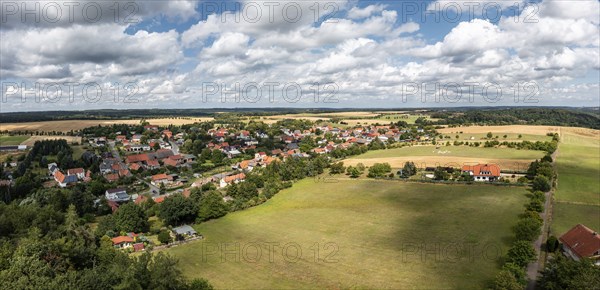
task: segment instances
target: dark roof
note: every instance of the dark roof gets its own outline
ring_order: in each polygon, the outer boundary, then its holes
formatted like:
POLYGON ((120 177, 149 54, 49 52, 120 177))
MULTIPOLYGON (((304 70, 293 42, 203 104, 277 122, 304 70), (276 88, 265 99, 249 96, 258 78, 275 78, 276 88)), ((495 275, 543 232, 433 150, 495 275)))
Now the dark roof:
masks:
POLYGON ((109 189, 105 191, 110 194, 121 192, 125 192, 127 191, 123 188, 112 188, 114 189, 109 189))
POLYGON ((600 235, 596 232, 585 226, 581 224, 578 224, 560 237, 559 240, 561 242, 569 248, 575 254, 581 258, 589 257, 600 254, 600 235))

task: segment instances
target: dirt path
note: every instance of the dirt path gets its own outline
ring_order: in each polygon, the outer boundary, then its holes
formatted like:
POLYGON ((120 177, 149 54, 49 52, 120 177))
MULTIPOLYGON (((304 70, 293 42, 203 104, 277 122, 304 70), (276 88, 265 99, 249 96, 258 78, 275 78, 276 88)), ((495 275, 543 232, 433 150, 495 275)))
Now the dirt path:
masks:
MULTIPOLYGON (((542 230, 540 235, 534 242, 534 248, 536 251, 537 256, 537 260, 529 264, 526 270, 527 275, 528 279, 527 290, 531 290, 535 289, 536 283, 539 275, 539 271, 544 267, 546 258, 545 256, 545 252, 542 252, 542 247, 545 241, 547 240, 551 222, 553 209, 552 207, 553 205, 552 201, 553 197, 553 189, 552 189, 544 194, 546 199, 544 207, 544 211, 540 215, 543 220, 542 230)), ((556 159, 558 155, 558 148, 552 155, 553 162, 553 166, 555 165, 556 159)), ((556 183, 558 183, 558 179, 557 177, 556 183)))

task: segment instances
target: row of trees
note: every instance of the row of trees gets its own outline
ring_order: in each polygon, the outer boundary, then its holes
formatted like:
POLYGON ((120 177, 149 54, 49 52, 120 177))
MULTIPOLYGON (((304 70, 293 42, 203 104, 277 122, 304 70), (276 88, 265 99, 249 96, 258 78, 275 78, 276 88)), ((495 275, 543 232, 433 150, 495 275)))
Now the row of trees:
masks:
POLYGON ((493 286, 494 289, 523 289, 527 282, 525 267, 536 259, 536 252, 532 245, 533 241, 538 238, 541 233, 543 221, 540 215, 544 210, 544 205, 546 201, 545 192, 551 190, 552 186, 552 181, 555 176, 552 157, 549 154, 543 157, 541 161, 537 160, 531 163, 528 172, 528 176, 534 176, 528 202, 525 206, 524 212, 519 216, 519 220, 513 229, 515 241, 506 256, 505 263, 495 279, 493 286))

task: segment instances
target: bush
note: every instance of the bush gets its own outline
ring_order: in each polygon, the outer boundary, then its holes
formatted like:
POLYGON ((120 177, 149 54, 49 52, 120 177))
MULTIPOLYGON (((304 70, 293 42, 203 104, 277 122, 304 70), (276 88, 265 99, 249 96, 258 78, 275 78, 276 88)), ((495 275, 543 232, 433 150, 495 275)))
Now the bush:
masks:
POLYGON ((554 236, 549 236, 546 242, 546 250, 549 252, 555 252, 559 247, 559 243, 558 239, 554 236))
POLYGON ((521 267, 525 267, 529 262, 535 261, 536 255, 535 251, 530 242, 526 241, 516 241, 509 251, 508 250, 507 258, 509 262, 521 267))
POLYGON ((391 172, 391 167, 389 163, 376 163, 368 169, 368 177, 374 178, 378 178, 383 177, 387 174, 391 172))
POLYGON ((171 236, 169 232, 170 231, 165 230, 163 231, 161 231, 158 235, 158 239, 161 244, 167 244, 171 242, 172 240, 171 236))
POLYGON ((549 180, 544 176, 539 176, 539 175, 534 178, 532 185, 534 191, 539 191, 546 192, 550 190, 551 188, 551 184, 549 180))
POLYGON ((536 239, 540 235, 542 222, 536 219, 530 218, 524 218, 520 219, 516 226, 514 227, 514 231, 516 239, 520 241, 532 241, 536 239))
POLYGON ((529 204, 526 205, 526 209, 530 211, 534 211, 539 213, 543 212, 544 208, 543 202, 537 199, 532 199, 529 204))

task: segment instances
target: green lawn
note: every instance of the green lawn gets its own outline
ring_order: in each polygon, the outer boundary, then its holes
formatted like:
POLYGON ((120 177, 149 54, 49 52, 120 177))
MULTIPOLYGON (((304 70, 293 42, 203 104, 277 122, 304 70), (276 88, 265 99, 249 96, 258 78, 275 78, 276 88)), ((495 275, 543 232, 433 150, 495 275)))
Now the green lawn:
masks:
POLYGON ((562 202, 554 203, 553 213, 552 232, 555 236, 560 236, 577 224, 581 223, 595 230, 600 230, 600 206, 593 205, 570 204, 562 202))
POLYGON ((412 184, 392 181, 358 180, 328 183, 317 182, 313 179, 306 179, 297 183, 291 188, 283 191, 264 204, 195 226, 198 232, 204 235, 205 240, 171 248, 166 251, 180 259, 181 270, 188 277, 205 277, 218 288, 429 288, 480 289, 486 287, 499 269, 499 256, 506 251, 512 239, 511 228, 516 222, 526 198, 524 189, 474 185, 470 186, 452 185, 412 184), (267 243, 278 243, 271 252, 267 243), (262 242, 260 249, 254 246, 262 242), (281 252, 287 248, 287 256, 281 252))
POLYGON ((589 138, 566 135, 559 147, 559 154, 556 160, 558 176, 558 188, 556 194, 556 200, 560 201, 583 202, 583 203, 600 205, 600 141, 589 138))
POLYGON ((561 142, 559 146, 559 153, 556 162, 556 168, 558 175, 558 186, 554 196, 555 203, 553 213, 552 230, 555 235, 560 235, 577 224, 581 223, 595 230, 600 230, 600 141, 597 137, 589 136, 590 137, 566 133, 561 136, 561 142))
POLYGON ((359 155, 352 158, 384 158, 404 156, 447 156, 470 157, 509 159, 538 159, 544 156, 544 152, 540 151, 526 150, 521 150, 509 148, 488 148, 480 147, 458 146, 440 146, 438 150, 433 146, 411 146, 413 147, 394 148, 394 149, 369 151, 364 154, 359 155))
POLYGON ((16 135, 12 136, 8 135, 0 135, 0 145, 4 146, 9 145, 18 145, 31 137, 28 135, 16 135))

